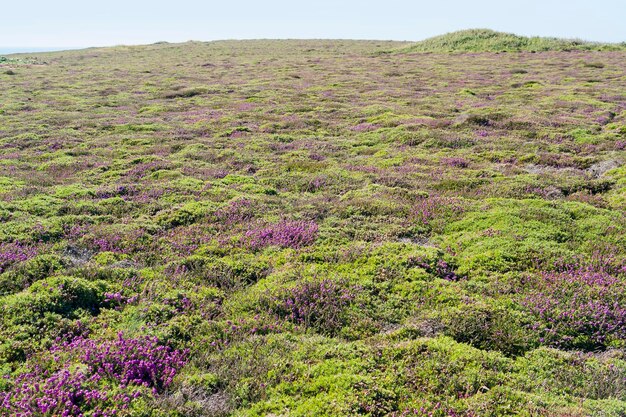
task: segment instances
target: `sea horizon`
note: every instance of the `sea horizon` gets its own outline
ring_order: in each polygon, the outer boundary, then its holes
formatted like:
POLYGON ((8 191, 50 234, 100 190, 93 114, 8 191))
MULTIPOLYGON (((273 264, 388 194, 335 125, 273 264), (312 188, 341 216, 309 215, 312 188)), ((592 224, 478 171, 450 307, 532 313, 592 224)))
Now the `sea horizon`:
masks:
POLYGON ((80 47, 35 47, 37 46, 23 47, 0 46, 0 55, 5 55, 23 53, 32 53, 49 52, 69 50, 76 49, 80 49, 80 47))

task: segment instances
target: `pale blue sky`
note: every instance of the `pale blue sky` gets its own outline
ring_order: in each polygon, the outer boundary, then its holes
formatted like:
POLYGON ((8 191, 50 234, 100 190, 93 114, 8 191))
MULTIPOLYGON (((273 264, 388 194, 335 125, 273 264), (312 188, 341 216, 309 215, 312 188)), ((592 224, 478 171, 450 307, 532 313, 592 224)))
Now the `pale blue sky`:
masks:
POLYGON ((98 46, 124 44, 142 44, 165 40, 170 41, 264 38, 327 38, 417 40, 455 30, 469 28, 488 28, 527 35, 574 37, 588 40, 617 42, 626 41, 626 0, 519 0, 512 2, 501 0, 438 0, 422 1, 394 0, 372 1, 368 0, 264 1, 225 0, 221 1, 179 0, 7 0, 1 7, 3 20, 0 26, 0 46, 54 47, 98 46))

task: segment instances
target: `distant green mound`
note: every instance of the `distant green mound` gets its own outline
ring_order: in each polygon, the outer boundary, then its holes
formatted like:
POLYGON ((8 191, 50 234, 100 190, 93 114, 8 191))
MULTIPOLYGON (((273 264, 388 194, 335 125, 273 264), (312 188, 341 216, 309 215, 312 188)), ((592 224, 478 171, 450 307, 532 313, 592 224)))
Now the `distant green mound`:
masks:
POLYGON ((626 50, 626 43, 613 44, 590 42, 577 39, 564 39, 548 37, 527 37, 485 29, 472 29, 458 31, 434 37, 418 42, 400 50, 404 52, 489 52, 512 51, 559 51, 582 50, 626 50))

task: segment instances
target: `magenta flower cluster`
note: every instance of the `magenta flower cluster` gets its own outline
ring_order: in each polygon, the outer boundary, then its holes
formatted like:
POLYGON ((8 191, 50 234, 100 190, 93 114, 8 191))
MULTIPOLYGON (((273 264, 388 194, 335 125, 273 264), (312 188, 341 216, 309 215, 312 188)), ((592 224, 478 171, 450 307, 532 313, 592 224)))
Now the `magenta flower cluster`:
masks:
POLYGON ((315 222, 309 221, 282 221, 282 222, 259 229, 250 230, 244 235, 249 246, 253 249, 258 249, 269 246, 278 246, 284 248, 293 248, 295 249, 312 244, 316 240, 318 231, 318 226, 315 222))
POLYGON ((0 394, 0 414, 20 417, 43 416, 82 416, 87 415, 101 417, 118 415, 118 412, 127 408, 131 401, 141 395, 142 389, 148 389, 155 395, 161 392, 171 384, 175 375, 185 365, 187 352, 173 349, 162 345, 154 338, 126 338, 120 333, 116 340, 102 342, 78 337, 69 342, 62 342, 51 347, 42 357, 31 358, 27 364, 27 371, 17 376, 12 382, 12 389, 0 394))
POLYGON ((0 243, 0 274, 13 264, 25 261, 37 255, 37 250, 34 246, 23 244, 19 242, 13 242, 9 243, 0 243))
POLYGON ((590 349, 604 348, 612 339, 626 339, 626 295, 616 289, 623 288, 624 282, 616 276, 604 270, 591 267, 579 267, 557 272, 547 272, 542 274, 530 294, 526 296, 522 303, 539 319, 533 326, 534 330, 540 331, 543 336, 543 342, 560 347, 570 347, 590 349))
POLYGON ((129 250, 121 248, 122 236, 118 235, 114 235, 110 236, 98 237, 92 240, 92 246, 101 252, 128 253, 129 250))

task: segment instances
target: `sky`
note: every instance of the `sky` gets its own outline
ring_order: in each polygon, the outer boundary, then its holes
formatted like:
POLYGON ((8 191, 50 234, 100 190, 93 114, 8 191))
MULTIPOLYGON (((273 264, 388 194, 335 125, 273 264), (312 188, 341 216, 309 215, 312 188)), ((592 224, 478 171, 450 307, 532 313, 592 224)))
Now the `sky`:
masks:
POLYGON ((503 0, 381 0, 325 0, 307 1, 285 0, 256 1, 252 0, 92 0, 11 0, 2 5, 2 23, 0 27, 0 47, 46 48, 104 46, 154 43, 158 41, 181 42, 192 40, 208 41, 222 39, 280 38, 326 38, 396 40, 418 40, 456 30, 472 28, 486 28, 526 35, 551 36, 610 42, 626 42, 626 0, 518 0, 514 2, 503 0))

